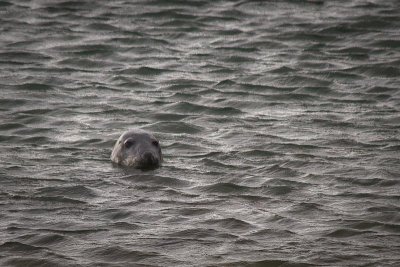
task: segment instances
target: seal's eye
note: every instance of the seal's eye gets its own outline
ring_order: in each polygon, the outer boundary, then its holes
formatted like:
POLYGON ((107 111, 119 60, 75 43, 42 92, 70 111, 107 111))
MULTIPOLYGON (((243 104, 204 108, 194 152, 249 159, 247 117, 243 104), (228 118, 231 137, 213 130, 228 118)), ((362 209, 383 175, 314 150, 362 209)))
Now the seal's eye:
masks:
POLYGON ((158 147, 159 146, 159 142, 157 140, 153 140, 152 143, 154 146, 158 147))
POLYGON ((134 141, 130 139, 129 139, 125 141, 124 144, 125 148, 130 148, 134 143, 134 141))

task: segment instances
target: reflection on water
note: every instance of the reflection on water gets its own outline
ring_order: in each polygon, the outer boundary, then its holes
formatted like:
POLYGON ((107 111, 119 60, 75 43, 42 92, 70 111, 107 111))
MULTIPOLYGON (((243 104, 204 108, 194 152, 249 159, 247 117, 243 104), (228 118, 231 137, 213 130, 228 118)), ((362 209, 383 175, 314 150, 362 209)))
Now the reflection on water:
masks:
POLYGON ((357 0, 344 2, 312 1, 141 1, 55 1, 13 2, 0 0, 0 208, 0 265, 10 266, 290 266, 396 266, 400 264, 398 253, 399 235, 399 93, 399 6, 397 1, 369 1, 357 0), (124 169, 113 166, 109 159, 112 147, 121 132, 134 127, 152 132, 160 139, 165 161, 162 168, 150 171, 124 169))

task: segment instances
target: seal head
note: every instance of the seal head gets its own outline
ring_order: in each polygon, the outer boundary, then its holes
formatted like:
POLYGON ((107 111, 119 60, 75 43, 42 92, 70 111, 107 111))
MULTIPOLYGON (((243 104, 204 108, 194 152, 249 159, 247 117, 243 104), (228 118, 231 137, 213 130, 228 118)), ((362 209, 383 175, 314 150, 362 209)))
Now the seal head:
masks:
POLYGON ((145 131, 137 129, 132 129, 122 134, 117 141, 114 146, 113 150, 111 154, 111 161, 119 165, 133 167, 141 169, 153 169, 158 168, 161 164, 162 160, 162 156, 161 149, 159 142, 153 135, 145 131))

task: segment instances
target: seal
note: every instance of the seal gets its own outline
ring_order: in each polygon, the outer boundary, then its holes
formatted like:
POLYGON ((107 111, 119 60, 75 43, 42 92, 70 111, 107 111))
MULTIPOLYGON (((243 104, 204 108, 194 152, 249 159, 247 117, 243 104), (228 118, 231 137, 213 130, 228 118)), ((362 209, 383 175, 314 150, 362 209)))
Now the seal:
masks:
POLYGON ((143 130, 139 129, 132 129, 123 133, 116 142, 113 149, 110 157, 111 161, 119 165, 133 167, 141 169, 154 169, 160 167, 162 160, 162 154, 160 145, 158 140, 151 134, 143 130))

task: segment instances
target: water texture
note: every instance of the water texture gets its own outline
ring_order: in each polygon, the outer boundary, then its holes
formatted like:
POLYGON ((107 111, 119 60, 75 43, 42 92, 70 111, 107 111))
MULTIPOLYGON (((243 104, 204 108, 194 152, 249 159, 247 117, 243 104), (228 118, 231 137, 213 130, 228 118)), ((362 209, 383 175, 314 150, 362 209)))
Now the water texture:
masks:
POLYGON ((162 1, 22 1, 1 0, 0 8, 0 266, 348 266, 400 266, 400 4, 397 0, 305 1, 162 1), (109 159, 112 146, 120 133, 134 126, 153 132, 160 139, 165 159, 163 167, 152 171, 124 169, 112 165, 109 159))

